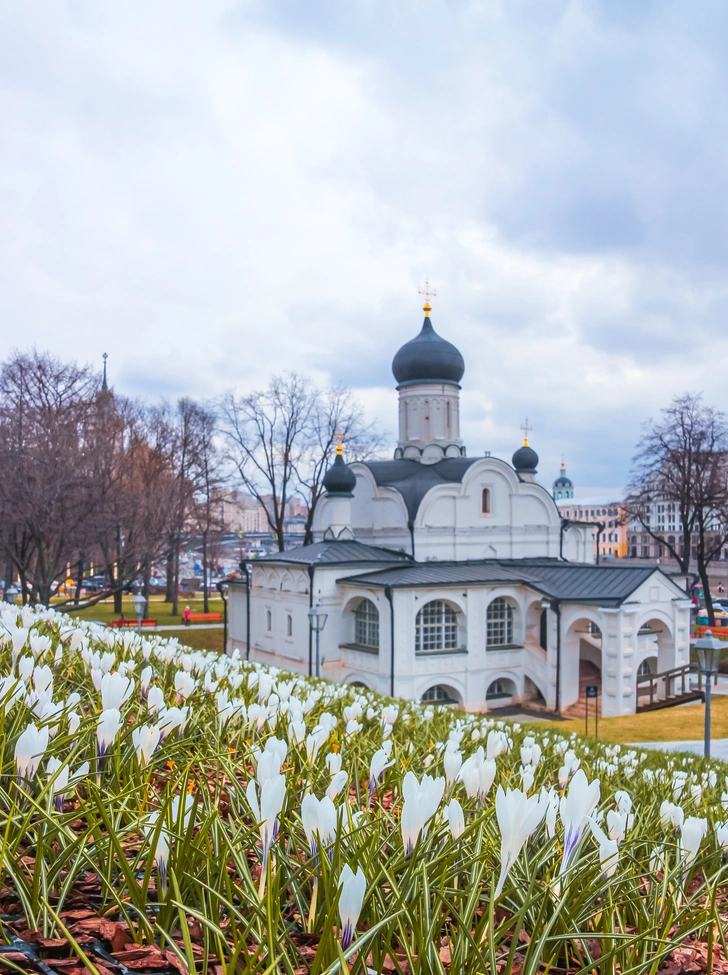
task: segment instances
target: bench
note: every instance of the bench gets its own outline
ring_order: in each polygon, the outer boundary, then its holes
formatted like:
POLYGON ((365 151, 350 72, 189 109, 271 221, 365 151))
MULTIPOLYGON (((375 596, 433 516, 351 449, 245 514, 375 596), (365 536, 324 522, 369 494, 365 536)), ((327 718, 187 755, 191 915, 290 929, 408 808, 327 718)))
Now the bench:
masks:
POLYGON ((209 612, 207 613, 190 613, 189 618, 190 622, 223 622, 223 614, 219 612, 209 612))
MULTIPOLYGON (((110 624, 112 628, 137 627, 139 621, 130 619, 129 620, 113 619, 110 624)), ((156 627, 157 623, 157 619, 142 619, 141 623, 142 627, 156 627)))

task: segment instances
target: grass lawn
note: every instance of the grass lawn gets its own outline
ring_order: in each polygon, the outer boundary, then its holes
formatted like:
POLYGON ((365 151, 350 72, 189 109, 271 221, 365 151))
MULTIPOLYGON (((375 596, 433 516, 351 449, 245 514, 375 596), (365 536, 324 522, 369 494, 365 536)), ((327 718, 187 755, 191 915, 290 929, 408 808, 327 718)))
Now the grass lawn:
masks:
MULTIPOLYGON (((182 622, 181 614, 186 605, 190 605, 191 613, 203 612, 203 599, 201 595, 194 596, 190 595, 180 598, 179 605, 180 613, 176 616, 171 616, 171 603, 166 603, 162 595, 153 595, 150 599, 148 610, 148 616, 157 620, 159 625, 171 625, 182 622)), ((107 623, 118 617, 114 610, 113 598, 109 598, 96 604, 90 608, 69 613, 71 617, 86 619, 107 623)), ((134 611, 131 596, 125 596, 122 602, 123 614, 126 619, 135 619, 136 615, 134 611)), ((209 612, 223 612, 223 600, 217 595, 209 597, 209 612)))
MULTIPOLYGON (((703 740, 705 705, 697 704, 614 718, 599 719, 599 738, 617 743, 648 741, 703 740)), ((712 697, 711 708, 711 738, 728 738, 728 694, 712 697)), ((558 730, 561 734, 573 732, 584 734, 585 723, 582 719, 557 724, 558 730)), ((589 733, 594 734, 593 715, 589 722, 589 733)))

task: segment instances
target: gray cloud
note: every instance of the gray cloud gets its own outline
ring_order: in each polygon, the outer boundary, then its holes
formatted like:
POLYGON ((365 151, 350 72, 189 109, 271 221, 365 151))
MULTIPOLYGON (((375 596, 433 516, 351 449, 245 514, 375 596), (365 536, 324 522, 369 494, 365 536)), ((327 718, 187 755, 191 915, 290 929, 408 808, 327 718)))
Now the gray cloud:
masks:
POLYGON ((428 273, 439 289, 433 322, 466 355, 462 426, 471 454, 487 449, 508 458, 518 444, 523 416, 530 416, 544 483, 555 477, 562 454, 579 489, 616 492, 625 481, 640 423, 684 389, 704 389, 707 401, 727 407, 720 367, 727 350, 728 181, 725 112, 728 10, 722 2, 591 0, 352 1, 166 0, 157 4, 111 1, 103 5, 17 4, 0 7, 0 119, 5 141, 0 163, 0 317, 4 347, 35 345, 87 361, 109 351, 112 380, 128 394, 213 396, 232 386, 253 389, 281 369, 298 369, 323 382, 347 382, 393 436, 397 417, 390 359, 422 324, 417 287, 428 273))

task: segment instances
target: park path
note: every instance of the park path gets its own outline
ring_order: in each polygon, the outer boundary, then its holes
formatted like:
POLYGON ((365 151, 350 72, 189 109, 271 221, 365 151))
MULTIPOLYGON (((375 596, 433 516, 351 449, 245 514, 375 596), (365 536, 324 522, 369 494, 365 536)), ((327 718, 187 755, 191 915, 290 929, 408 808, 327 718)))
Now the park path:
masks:
MULTIPOLYGON (((653 742, 635 742, 629 743, 629 747, 648 749, 658 749, 668 751, 683 751, 695 754, 702 755, 704 746, 703 740, 689 740, 687 741, 653 742)), ((711 757, 728 761, 728 738, 711 739, 711 757)))

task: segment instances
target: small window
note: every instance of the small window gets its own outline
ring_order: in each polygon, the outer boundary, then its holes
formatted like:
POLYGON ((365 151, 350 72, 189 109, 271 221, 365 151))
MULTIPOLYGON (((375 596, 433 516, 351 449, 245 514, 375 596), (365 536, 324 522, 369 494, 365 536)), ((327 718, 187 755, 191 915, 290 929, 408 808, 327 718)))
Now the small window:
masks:
POLYGON ((266 612, 266 630, 269 634, 272 630, 272 614, 270 608, 266 612))
POLYGON ((548 650, 548 610, 542 609, 540 616, 540 627, 539 640, 541 648, 546 651, 548 650))
POLYGON ((484 488, 482 492, 481 508, 482 514, 490 514, 491 510, 490 489, 484 488))
POLYGON ((289 638, 293 636, 293 624, 292 615, 288 614, 287 616, 286 629, 286 634, 289 638))
POLYGON ((649 660, 645 659, 641 663, 638 668, 637 675, 639 677, 645 677, 650 676, 652 672, 649 660))

